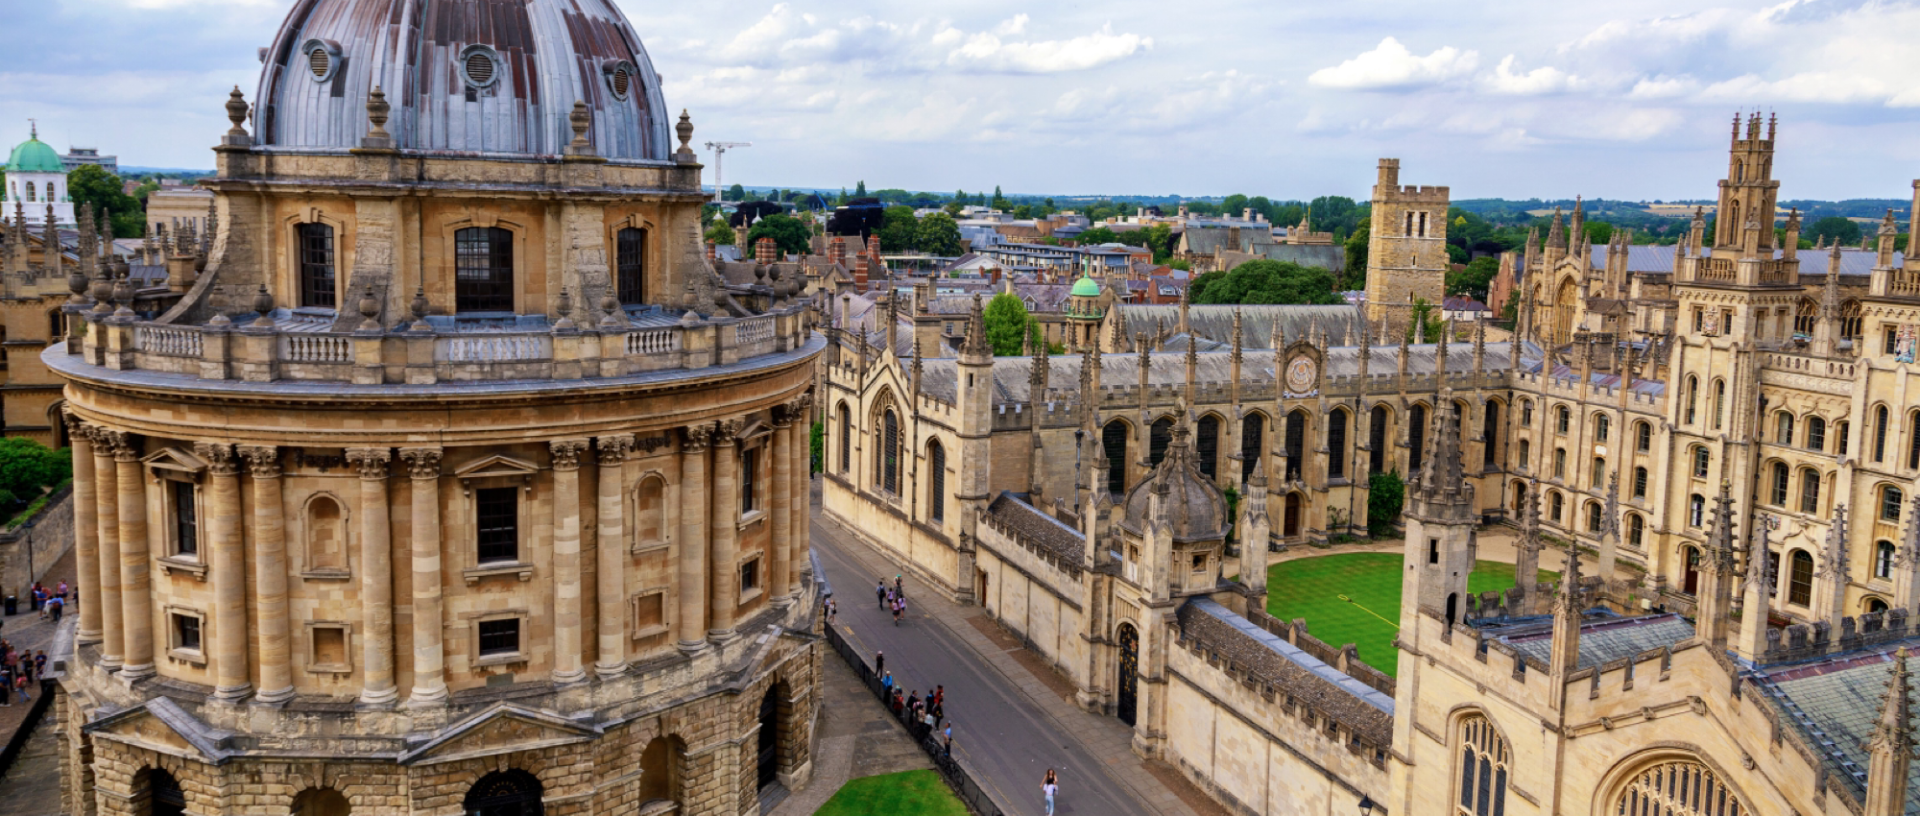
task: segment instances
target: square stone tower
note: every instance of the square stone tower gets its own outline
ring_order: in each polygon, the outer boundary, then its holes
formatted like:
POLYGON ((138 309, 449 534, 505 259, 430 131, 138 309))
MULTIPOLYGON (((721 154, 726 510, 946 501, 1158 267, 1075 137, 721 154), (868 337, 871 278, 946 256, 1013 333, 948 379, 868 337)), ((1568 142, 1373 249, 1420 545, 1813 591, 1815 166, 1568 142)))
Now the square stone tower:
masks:
POLYGON ((1444 296, 1444 276, 1449 264, 1445 246, 1450 190, 1444 186, 1400 186, 1399 181, 1399 158, 1382 158, 1379 163, 1377 184, 1373 188, 1366 288, 1368 321, 1377 325, 1383 318, 1393 327, 1405 326, 1413 298, 1422 298, 1438 308, 1444 296))

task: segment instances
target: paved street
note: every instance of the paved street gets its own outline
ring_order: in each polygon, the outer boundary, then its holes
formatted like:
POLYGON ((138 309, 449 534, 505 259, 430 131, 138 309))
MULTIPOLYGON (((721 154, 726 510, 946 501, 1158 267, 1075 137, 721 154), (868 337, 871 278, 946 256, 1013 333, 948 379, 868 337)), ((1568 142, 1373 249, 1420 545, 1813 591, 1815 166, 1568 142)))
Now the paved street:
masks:
POLYGON ((1150 768, 1129 751, 1129 728, 1115 719, 1083 713, 1061 698, 1061 681, 1034 675, 1015 655, 1025 650, 1003 637, 997 642, 972 621, 982 615, 978 607, 960 607, 919 589, 910 577, 905 584, 911 615, 896 627, 874 598, 875 581, 902 573, 873 550, 854 541, 816 510, 812 541, 839 601, 838 624, 870 663, 875 649, 886 652, 886 668, 910 691, 924 692, 937 683, 946 685, 946 713, 954 725, 955 753, 1008 814, 1044 814, 1038 786, 1046 768, 1058 769, 1062 786, 1055 813, 1068 815, 1216 813, 1216 807, 1163 763, 1150 768))

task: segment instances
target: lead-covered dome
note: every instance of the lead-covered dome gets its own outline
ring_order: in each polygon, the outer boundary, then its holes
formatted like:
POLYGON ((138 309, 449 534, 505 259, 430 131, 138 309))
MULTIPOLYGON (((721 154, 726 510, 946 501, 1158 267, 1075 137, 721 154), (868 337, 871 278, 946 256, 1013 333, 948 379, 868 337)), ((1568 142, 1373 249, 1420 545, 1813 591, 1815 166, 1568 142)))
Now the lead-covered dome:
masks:
POLYGON ((598 155, 613 160, 668 160, 669 129, 658 79, 636 33, 610 0, 297 0, 272 45, 263 51, 264 66, 254 117, 257 143, 270 149, 338 150, 358 147, 369 129, 366 105, 370 90, 380 85, 393 109, 386 127, 400 150, 502 155, 558 156, 573 139, 568 117, 578 99, 593 112, 590 136, 598 155))

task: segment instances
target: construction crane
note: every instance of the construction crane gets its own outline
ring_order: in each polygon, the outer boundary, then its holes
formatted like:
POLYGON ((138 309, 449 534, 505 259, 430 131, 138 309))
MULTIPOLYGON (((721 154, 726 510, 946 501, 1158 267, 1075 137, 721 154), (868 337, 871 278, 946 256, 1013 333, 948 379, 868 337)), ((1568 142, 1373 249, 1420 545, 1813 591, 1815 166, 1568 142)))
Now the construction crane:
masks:
POLYGON ((705 143, 706 148, 714 151, 715 157, 714 162, 716 183, 714 200, 716 203, 722 201, 724 188, 722 184, 722 161, 726 151, 734 148, 751 147, 753 143, 743 142, 710 142, 705 143))

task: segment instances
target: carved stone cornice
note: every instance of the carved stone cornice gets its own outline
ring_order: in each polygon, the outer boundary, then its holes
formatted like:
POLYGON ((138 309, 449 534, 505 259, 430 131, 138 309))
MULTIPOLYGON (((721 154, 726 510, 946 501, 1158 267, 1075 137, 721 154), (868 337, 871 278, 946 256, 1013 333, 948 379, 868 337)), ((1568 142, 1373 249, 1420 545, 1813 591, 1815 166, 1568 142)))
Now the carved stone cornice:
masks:
POLYGON ((283 472, 278 457, 278 448, 274 446, 260 446, 242 445, 237 447, 238 454, 245 462, 250 476, 256 479, 268 479, 279 478, 283 472))
POLYGON ((71 411, 63 411, 62 419, 68 430, 70 437, 87 439, 91 444, 92 438, 90 431, 93 426, 83 420, 71 411))
POLYGON ((426 480, 437 479, 440 475, 440 468, 443 452, 441 448, 403 448, 398 451, 401 458, 407 466, 410 477, 417 480, 426 480))
POLYGON ((231 444, 214 442, 196 442, 193 448, 195 455, 207 462, 209 472, 216 476, 230 477, 238 474, 239 462, 231 444))
POLYGON ((346 460, 356 468, 361 479, 372 481, 383 481, 389 477, 389 464, 393 458, 389 448, 347 448, 344 453, 346 460))
POLYGON ((579 468, 582 453, 587 449, 587 441, 582 439, 567 439, 550 442, 553 468, 558 471, 573 471, 579 468))
POLYGON ((715 428, 709 424, 698 425, 688 426, 683 429, 683 437, 682 452, 689 454, 701 453, 710 445, 715 428))
POLYGON ((635 444, 634 437, 630 435, 619 435, 615 436, 598 437, 595 444, 598 463, 603 466, 617 466, 625 462, 626 458, 633 449, 635 444))
POLYGON ((743 421, 737 417, 718 421, 714 428, 714 437, 713 444, 717 447, 725 447, 732 446, 736 443, 738 435, 743 426, 743 421))

